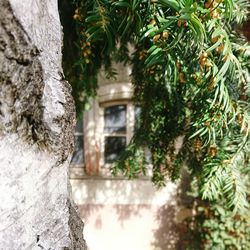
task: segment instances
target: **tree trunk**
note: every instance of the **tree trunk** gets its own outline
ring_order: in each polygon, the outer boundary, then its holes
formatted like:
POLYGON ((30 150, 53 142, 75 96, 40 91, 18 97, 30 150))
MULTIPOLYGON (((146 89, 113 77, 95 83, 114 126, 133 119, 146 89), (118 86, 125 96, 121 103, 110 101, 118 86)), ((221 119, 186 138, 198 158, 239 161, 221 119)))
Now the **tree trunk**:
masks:
POLYGON ((72 204, 68 174, 68 168, 73 146, 73 133, 75 121, 75 114, 74 105, 70 92, 69 84, 64 80, 61 65, 61 53, 62 35, 56 0, 0 0, 0 169, 0 249, 8 250, 37 249, 86 249, 82 234, 83 225, 72 204))

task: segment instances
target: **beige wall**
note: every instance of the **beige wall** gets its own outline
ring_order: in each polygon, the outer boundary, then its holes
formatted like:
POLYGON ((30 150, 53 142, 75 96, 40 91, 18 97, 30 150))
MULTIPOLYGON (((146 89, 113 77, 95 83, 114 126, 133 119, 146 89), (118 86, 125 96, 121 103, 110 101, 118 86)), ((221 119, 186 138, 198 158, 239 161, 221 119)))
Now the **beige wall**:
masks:
POLYGON ((155 189, 150 180, 136 180, 106 179, 71 179, 74 200, 78 206, 80 214, 85 224, 84 235, 88 244, 89 250, 147 250, 158 250, 177 249, 178 242, 177 223, 178 210, 176 209, 177 205, 177 188, 175 184, 169 182, 166 187, 159 190, 155 189))
POLYGON ((119 83, 130 82, 130 78, 129 76, 131 72, 131 69, 128 67, 123 65, 123 63, 113 63, 112 67, 113 67, 117 74, 115 79, 107 79, 104 71, 101 71, 98 76, 98 85, 101 86, 106 85, 112 83, 119 83))

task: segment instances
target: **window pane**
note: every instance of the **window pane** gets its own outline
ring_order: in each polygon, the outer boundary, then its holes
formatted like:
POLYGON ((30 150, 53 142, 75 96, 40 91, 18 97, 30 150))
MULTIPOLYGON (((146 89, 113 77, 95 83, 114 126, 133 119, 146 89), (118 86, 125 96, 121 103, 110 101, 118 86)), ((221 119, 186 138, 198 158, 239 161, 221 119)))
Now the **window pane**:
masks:
POLYGON ((137 106, 135 106, 135 130, 137 130, 139 128, 140 124, 140 119, 141 111, 141 107, 137 106))
POLYGON ((75 136, 75 147, 73 155, 71 162, 71 164, 76 165, 83 165, 84 161, 84 157, 83 144, 83 136, 75 136))
POLYGON ((105 163, 111 163, 118 159, 119 156, 124 149, 125 149, 126 145, 126 137, 115 137, 117 136, 111 137, 107 136, 106 138, 105 136, 105 163))
POLYGON ((113 106, 105 108, 104 113, 104 117, 105 123, 104 132, 109 133, 116 133, 114 132, 126 133, 126 105, 115 105, 117 106, 113 106))

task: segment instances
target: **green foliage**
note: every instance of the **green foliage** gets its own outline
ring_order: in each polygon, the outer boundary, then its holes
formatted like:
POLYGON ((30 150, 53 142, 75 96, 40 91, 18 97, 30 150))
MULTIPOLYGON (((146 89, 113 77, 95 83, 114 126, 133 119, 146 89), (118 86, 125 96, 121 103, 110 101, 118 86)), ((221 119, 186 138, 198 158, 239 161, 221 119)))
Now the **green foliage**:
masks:
POLYGON ((111 169, 112 174, 115 175, 120 171, 129 178, 133 178, 138 177, 141 173, 146 174, 146 166, 147 162, 145 158, 144 150, 141 146, 131 142, 128 146, 125 151, 122 155, 120 161, 123 164, 114 165, 111 169))
POLYGON ((249 211, 243 214, 237 213, 233 214, 225 208, 222 201, 218 202, 214 202, 206 203, 202 202, 199 198, 199 192, 197 192, 197 182, 192 185, 196 187, 191 194, 195 199, 195 207, 194 205, 195 212, 193 217, 186 220, 187 225, 188 229, 188 234, 184 236, 186 244, 185 249, 191 249, 193 250, 197 249, 233 250, 237 250, 250 249, 250 213, 249 211))
POLYGON ((96 76, 99 70, 103 65, 110 77, 115 76, 110 63, 113 59, 132 65, 132 72, 131 77, 134 88, 134 100, 142 108, 140 126, 133 140, 118 164, 112 169, 114 173, 121 171, 131 178, 145 172, 145 159, 142 153, 146 145, 152 153, 153 181, 161 186, 168 175, 174 180, 179 177, 179 170, 182 163, 187 163, 192 175, 198 178, 201 195, 203 199, 212 200, 223 200, 225 207, 237 212, 248 208, 245 182, 240 181, 246 177, 245 169, 249 167, 249 141, 250 117, 249 96, 250 92, 249 73, 249 47, 244 37, 234 31, 234 27, 239 25, 247 18, 249 3, 245 0, 211 0, 203 1, 183 0, 179 1, 171 0, 85 0, 74 0, 76 8, 74 18, 77 24, 79 53, 81 56, 76 64, 79 70, 79 85, 82 90, 77 89, 77 93, 81 93, 82 104, 86 105, 88 99, 95 96, 97 85, 96 76), (180 137, 184 138, 182 150, 176 150, 176 140, 180 137), (133 47, 134 53, 130 53, 129 47, 133 47))

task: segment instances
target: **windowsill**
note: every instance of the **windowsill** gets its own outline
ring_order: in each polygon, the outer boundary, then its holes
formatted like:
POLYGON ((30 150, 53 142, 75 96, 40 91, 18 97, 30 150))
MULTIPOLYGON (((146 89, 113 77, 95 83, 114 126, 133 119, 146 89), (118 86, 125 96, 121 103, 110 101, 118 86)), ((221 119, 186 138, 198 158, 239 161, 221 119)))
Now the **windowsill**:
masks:
MULTIPOLYGON (((116 176, 113 176, 108 168, 101 168, 98 174, 87 174, 85 171, 84 166, 71 166, 70 169, 70 179, 74 180, 78 179, 81 180, 86 179, 105 180, 132 180, 120 174, 116 176)), ((143 175, 136 178, 134 179, 149 181, 151 181, 152 174, 148 174, 147 176, 143 176, 143 175)))

